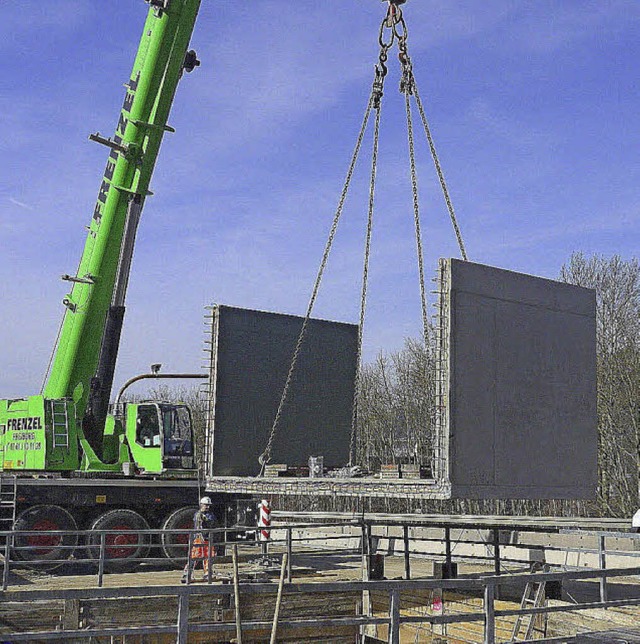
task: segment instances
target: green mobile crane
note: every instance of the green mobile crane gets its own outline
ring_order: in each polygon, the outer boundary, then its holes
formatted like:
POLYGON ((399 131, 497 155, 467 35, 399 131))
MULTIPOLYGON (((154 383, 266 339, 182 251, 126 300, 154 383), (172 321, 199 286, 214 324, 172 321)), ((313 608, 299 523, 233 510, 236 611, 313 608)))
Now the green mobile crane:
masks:
MULTIPOLYGON (((156 402, 120 405, 117 414, 109 414, 109 404, 124 315, 126 294, 137 228, 164 133, 173 131, 167 122, 179 79, 200 64, 194 51, 188 49, 201 0, 145 0, 150 6, 113 139, 94 134, 89 138, 109 148, 109 155, 90 224, 84 251, 76 274, 63 276, 72 286, 64 301, 66 310, 43 392, 23 399, 0 400, 0 489, 10 480, 17 482, 12 518, 20 528, 46 532, 86 527, 131 531, 151 526, 188 527, 192 511, 188 505, 197 498, 197 475, 190 410, 184 405, 156 402)), ((114 548, 110 556, 126 560, 143 554, 139 539, 124 537, 125 548, 114 548)), ((41 537, 37 543, 47 542, 46 554, 59 558, 60 537, 41 537)), ((35 556, 44 556, 42 547, 35 556)))
POLYGON ((148 0, 151 5, 114 136, 111 140, 94 133, 90 138, 109 147, 110 151, 79 267, 75 276, 62 276, 73 286, 63 302, 66 309, 52 364, 42 394, 18 400, 0 400, 0 467, 5 471, 49 471, 122 472, 127 463, 149 472, 160 473, 164 470, 162 436, 174 435, 183 442, 181 467, 194 468, 192 448, 191 425, 186 407, 148 404, 129 406, 122 419, 107 414, 125 309, 125 300, 137 228, 164 133, 171 130, 167 120, 178 82, 184 70, 191 71, 198 63, 195 52, 187 50, 200 4, 199 0, 148 0))

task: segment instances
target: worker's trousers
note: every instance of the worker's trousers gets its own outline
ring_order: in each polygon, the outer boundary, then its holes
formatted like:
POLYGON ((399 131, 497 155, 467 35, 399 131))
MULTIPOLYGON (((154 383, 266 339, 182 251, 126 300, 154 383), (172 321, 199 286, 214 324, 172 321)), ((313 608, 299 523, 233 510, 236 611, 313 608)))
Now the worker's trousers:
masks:
POLYGON ((201 562, 205 577, 209 571, 209 561, 211 557, 215 556, 215 550, 204 537, 197 535, 193 541, 193 545, 189 554, 189 558, 184 570, 183 576, 187 577, 190 569, 192 573, 196 569, 199 563, 201 562))

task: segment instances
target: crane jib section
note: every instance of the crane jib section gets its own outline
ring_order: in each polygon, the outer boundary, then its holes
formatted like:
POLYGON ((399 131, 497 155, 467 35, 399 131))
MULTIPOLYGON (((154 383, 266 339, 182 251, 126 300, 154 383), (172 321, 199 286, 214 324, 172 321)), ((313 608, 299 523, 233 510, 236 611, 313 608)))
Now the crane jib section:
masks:
MULTIPOLYGON (((102 344, 107 341, 105 330, 116 308, 121 319, 124 313, 123 305, 138 219, 145 199, 164 133, 172 130, 166 125, 178 83, 186 66, 187 50, 199 8, 201 0, 174 0, 160 8, 151 4, 131 74, 126 85, 126 92, 113 139, 107 139, 97 134, 89 137, 110 149, 78 270, 74 278, 70 278, 73 285, 64 302, 66 310, 43 394, 48 399, 74 398, 78 419, 84 416, 91 388, 95 388, 101 355, 109 354, 115 363, 119 340, 119 328, 108 352, 102 344)), ((107 386, 102 396, 108 399, 112 381, 108 379, 107 386)))
MULTIPOLYGON (((102 218, 103 208, 106 203, 108 194, 111 187, 116 167, 120 154, 118 148, 114 147, 111 151, 109 155, 99 192, 94 211, 93 218, 96 224, 100 224, 102 218)), ((132 77, 126 86, 127 90, 113 141, 116 146, 121 146, 125 136, 127 126, 129 123, 129 115, 132 108, 136 90, 138 86, 140 78, 139 70, 133 79, 132 77)))

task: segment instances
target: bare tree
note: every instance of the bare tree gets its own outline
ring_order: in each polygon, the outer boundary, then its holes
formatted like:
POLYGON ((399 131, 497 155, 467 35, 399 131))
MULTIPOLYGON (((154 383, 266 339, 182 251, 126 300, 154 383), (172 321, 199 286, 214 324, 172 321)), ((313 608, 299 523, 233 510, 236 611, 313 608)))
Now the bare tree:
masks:
POLYGON ((426 347, 417 340, 407 339, 402 350, 389 354, 379 354, 374 362, 363 366, 360 382, 361 387, 358 414, 358 461, 370 470, 377 470, 382 463, 397 463, 402 462, 428 465, 431 456, 435 403, 435 378, 433 346, 426 347))
POLYGON ((596 289, 597 318, 598 423, 599 427, 599 483, 598 500, 601 511, 606 514, 628 516, 637 510, 638 503, 638 474, 640 462, 640 266, 637 259, 624 260, 618 255, 608 258, 596 255, 587 258, 581 253, 574 253, 561 270, 560 277, 565 282, 596 289))

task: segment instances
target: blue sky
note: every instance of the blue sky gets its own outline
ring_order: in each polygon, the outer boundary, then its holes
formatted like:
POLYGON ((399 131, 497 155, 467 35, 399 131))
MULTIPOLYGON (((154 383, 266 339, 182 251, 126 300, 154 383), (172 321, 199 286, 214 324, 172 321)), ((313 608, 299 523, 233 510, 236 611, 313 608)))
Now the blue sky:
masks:
MULTIPOLYGON (((170 122, 178 131, 165 139, 139 232, 116 384, 160 361, 167 370, 197 370, 202 363, 204 306, 213 302, 297 314, 304 312, 369 91, 384 5, 376 0, 248 0, 204 0, 193 42, 203 66, 181 82, 170 122)), ((640 5, 634 0, 529 2, 408 0, 405 10, 415 71, 471 260, 552 278, 573 251, 637 257, 640 237, 639 93, 640 5)), ((86 140, 90 131, 112 134, 146 13, 142 0, 58 0, 53 3, 25 0, 0 3, 0 282, 2 286, 0 397, 38 393, 62 313, 66 285, 58 277, 76 270, 106 158, 106 149, 86 140)), ((398 349, 405 337, 419 334, 420 318, 404 119, 394 56, 385 94, 365 354, 369 359, 379 351, 398 349)), ((357 320, 369 155, 365 147, 316 311, 318 316, 348 321, 357 320)), ((419 177, 427 275, 434 276, 438 256, 457 256, 457 248, 423 137, 418 139, 419 177)))

